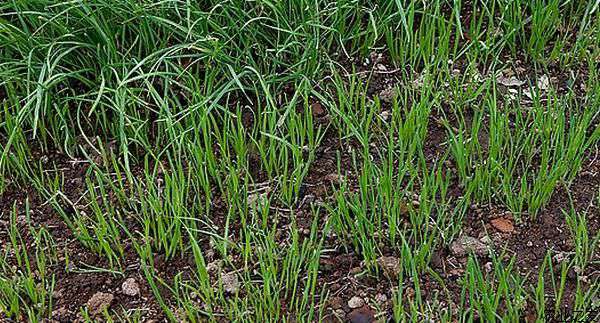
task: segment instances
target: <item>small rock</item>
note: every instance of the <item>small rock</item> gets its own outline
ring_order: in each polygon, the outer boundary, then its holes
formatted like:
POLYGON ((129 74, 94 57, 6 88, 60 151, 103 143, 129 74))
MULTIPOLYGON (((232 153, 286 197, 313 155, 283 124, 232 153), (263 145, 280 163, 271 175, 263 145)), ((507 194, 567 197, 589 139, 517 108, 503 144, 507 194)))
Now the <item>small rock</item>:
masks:
POLYGON ((86 305, 91 315, 95 316, 104 311, 104 310, 109 308, 114 298, 113 294, 101 292, 97 292, 89 299, 86 305))
POLYGON ((361 307, 364 306, 365 303, 363 298, 357 296, 353 296, 348 302, 348 306, 352 309, 356 309, 361 307))
POLYGON ((325 110, 319 102, 314 102, 311 106, 311 108, 313 116, 318 117, 322 116, 325 114, 325 110))
POLYGON ((377 259, 377 263, 381 266, 384 271, 385 274, 391 279, 396 279, 400 273, 401 271, 401 266, 400 261, 398 258, 391 256, 383 256, 377 259))
POLYGON ((218 272, 221 269, 222 265, 222 260, 216 260, 206 265, 206 271, 210 274, 214 274, 218 272))
POLYGON ((375 297, 375 301, 379 304, 383 304, 383 303, 387 302, 388 299, 386 295, 382 293, 377 293, 375 297))
POLYGON ((467 255, 472 252, 479 256, 486 255, 490 247, 478 239, 470 236, 462 235, 453 242, 450 247, 451 251, 455 256, 459 257, 463 257, 467 255))
POLYGON ((514 230, 514 225, 512 219, 508 218, 495 218, 490 221, 491 224, 494 228, 503 233, 512 233, 514 230))
POLYGON ((140 289, 138 284, 135 280, 134 278, 127 278, 122 284, 122 291, 124 295, 131 296, 131 297, 136 296, 140 294, 140 289))
POLYGON ((348 321, 352 323, 370 323, 375 322, 375 314, 370 308, 366 307, 362 307, 354 310, 348 315, 348 321))
POLYGON ((221 281, 223 285, 225 292, 232 294, 238 293, 239 289, 239 283, 237 275, 233 272, 232 272, 221 275, 221 281))

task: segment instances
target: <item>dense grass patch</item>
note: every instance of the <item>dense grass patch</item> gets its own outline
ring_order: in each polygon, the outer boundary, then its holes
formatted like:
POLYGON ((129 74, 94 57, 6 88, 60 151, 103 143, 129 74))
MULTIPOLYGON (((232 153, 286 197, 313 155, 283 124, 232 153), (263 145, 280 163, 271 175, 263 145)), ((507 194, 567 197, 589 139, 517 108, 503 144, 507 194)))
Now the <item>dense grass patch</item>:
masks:
POLYGON ((600 180, 600 82, 600 6, 597 1, 519 0, 467 1, 302 1, 130 1, 8 1, 0 3, 0 316, 11 321, 75 320, 143 322, 150 319, 173 321, 419 321, 541 321, 561 318, 597 320, 600 180))

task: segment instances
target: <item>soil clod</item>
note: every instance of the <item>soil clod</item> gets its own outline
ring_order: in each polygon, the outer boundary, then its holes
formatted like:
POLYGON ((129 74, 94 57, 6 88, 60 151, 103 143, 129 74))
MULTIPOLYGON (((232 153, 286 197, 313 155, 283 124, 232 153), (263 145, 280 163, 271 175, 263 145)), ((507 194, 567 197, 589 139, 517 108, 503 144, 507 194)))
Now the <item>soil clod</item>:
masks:
POLYGON ((97 292, 90 298, 86 304, 89 311, 91 315, 95 316, 99 314, 110 307, 114 299, 114 295, 109 293, 97 292))
POLYGON ((128 278, 123 282, 122 287, 122 291, 125 295, 133 297, 139 295, 140 293, 140 289, 138 284, 134 278, 128 278))
POLYGON ((478 256, 482 256, 486 255, 489 250, 489 246, 483 242, 479 239, 469 236, 463 235, 458 238, 451 244, 450 248, 453 254, 458 257, 462 257, 466 256, 471 253, 473 253, 478 256))
POLYGON ((365 302, 364 299, 358 296, 353 296, 348 302, 348 307, 350 307, 352 309, 356 309, 361 307, 364 306, 365 302))

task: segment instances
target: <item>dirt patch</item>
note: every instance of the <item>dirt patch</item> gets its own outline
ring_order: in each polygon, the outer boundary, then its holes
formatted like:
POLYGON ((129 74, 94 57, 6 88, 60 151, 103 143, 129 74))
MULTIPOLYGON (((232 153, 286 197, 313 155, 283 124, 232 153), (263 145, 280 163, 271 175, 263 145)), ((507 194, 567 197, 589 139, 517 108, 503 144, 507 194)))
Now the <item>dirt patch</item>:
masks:
MULTIPOLYGON (((555 269, 560 267, 559 263, 575 252, 573 239, 565 218, 565 213, 571 209, 571 199, 575 211, 587 214, 588 233, 591 238, 595 237, 600 227, 600 219, 594 214, 600 214, 600 210, 597 199, 600 187, 600 160, 596 156, 594 148, 583 166, 582 171, 569 188, 562 186, 556 190, 547 206, 535 218, 523 217, 518 223, 514 223, 508 211, 496 205, 473 206, 464 220, 463 237, 453 242, 464 241, 480 259, 481 264, 489 261, 488 252, 492 250, 497 255, 504 254, 506 260, 515 256, 517 270, 522 276, 527 278, 530 285, 535 286, 540 270, 547 255, 551 256, 555 269), (493 248, 489 250, 484 242, 488 242, 493 248), (497 219, 503 219, 500 224, 497 219)), ((455 304, 460 300, 461 289, 458 279, 463 276, 466 262, 464 255, 452 249, 463 247, 459 244, 440 249, 434 253, 430 266, 442 276, 455 304)), ((597 279, 600 268, 596 262, 591 262, 584 273, 577 274, 571 270, 568 274, 562 303, 563 309, 567 314, 572 308, 578 281, 584 287, 597 279)), ((548 295, 552 292, 547 285, 548 295)), ((531 316, 535 309, 530 309, 531 316)), ((550 299, 548 306, 553 305, 550 299)))
MULTIPOLYGON (((142 275, 136 253, 131 247, 127 248, 122 267, 121 273, 112 273, 107 269, 111 267, 107 260, 81 245, 69 229, 59 214, 55 212, 51 205, 31 189, 21 189, 14 184, 8 187, 6 191, 0 195, 0 243, 6 245, 8 238, 8 233, 13 205, 16 205, 16 227, 23 240, 25 247, 30 254, 35 253, 35 241, 31 234, 31 228, 36 231, 43 228, 49 232, 57 252, 56 262, 49 263, 46 269, 48 277, 54 277, 55 281, 53 293, 53 319, 61 321, 72 321, 79 316, 79 309, 88 305, 91 315, 98 315, 104 308, 118 311, 139 310, 145 313, 146 317, 162 317, 157 304, 154 300, 150 289, 142 275), (137 281, 139 290, 135 297, 123 293, 122 286, 125 276, 139 277, 137 281), (30 210, 29 217, 25 213, 26 202, 30 210)), ((67 173, 73 175, 67 179, 67 183, 76 182, 78 170, 67 173)), ((79 191, 77 185, 67 184, 72 195, 79 191)), ((61 164, 66 168, 70 164, 61 164)))

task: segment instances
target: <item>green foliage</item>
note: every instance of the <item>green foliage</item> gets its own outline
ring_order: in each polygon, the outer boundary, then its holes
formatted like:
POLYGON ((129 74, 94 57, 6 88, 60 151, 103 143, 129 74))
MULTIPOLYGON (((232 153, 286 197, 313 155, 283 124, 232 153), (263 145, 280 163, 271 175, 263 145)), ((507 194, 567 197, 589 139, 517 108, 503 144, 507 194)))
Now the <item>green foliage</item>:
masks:
MULTIPOLYGON (((139 262, 141 274, 168 321, 319 321, 326 315, 329 291, 323 279, 322 260, 337 252, 351 254, 364 264, 362 275, 381 280, 386 276, 376 259, 391 253, 400 259, 401 273, 391 283, 393 297, 391 313, 396 321, 453 320, 520 321, 529 302, 540 322, 547 314, 560 315, 568 271, 577 268, 577 276, 597 262, 598 234, 590 230, 591 210, 564 209, 565 222, 574 242, 573 256, 557 265, 549 253, 538 273, 521 274, 513 258, 493 257, 487 268, 472 254, 466 261, 457 316, 446 306, 452 298, 443 278, 430 267, 434 251, 447 246, 460 232, 471 205, 490 203, 512 212, 518 222, 532 221, 543 215, 558 188, 570 189, 586 160, 599 145, 600 91, 597 68, 600 55, 599 1, 517 0, 469 1, 359 0, 158 1, 104 0, 59 2, 10 0, 0 3, 0 194, 18 189, 38 196, 57 213, 79 244, 108 261, 108 268, 89 269, 123 276, 130 251, 139 262), (193 259, 192 274, 162 278, 154 259, 158 254, 168 261, 180 258, 193 259), (422 298, 422 279, 427 276, 441 286, 433 298, 422 298), (498 75, 519 70, 520 86, 502 85, 498 75), (219 277, 232 273, 239 283, 239 292, 228 292, 219 277), (44 161, 46 155, 61 157, 44 161)), ((0 262, 0 315, 16 320, 41 321, 52 316, 54 273, 68 267, 68 257, 59 262, 55 243, 49 231, 36 223, 17 221, 17 216, 31 213, 27 203, 0 214, 9 225, 0 235, 3 246, 0 262)), ((590 310, 599 288, 576 283, 573 309, 590 310)), ((138 322, 143 313, 103 312, 104 320, 138 322)), ((83 307, 80 318, 89 321, 96 319, 83 307)))

